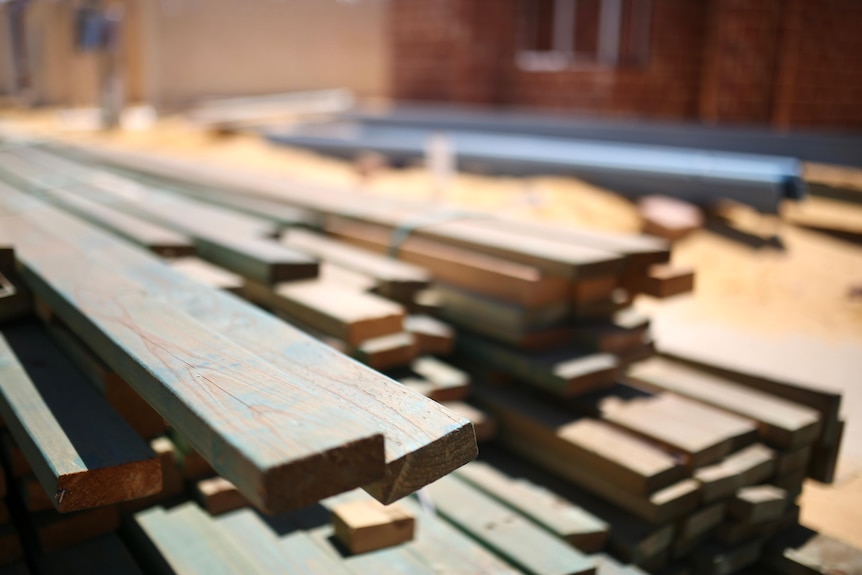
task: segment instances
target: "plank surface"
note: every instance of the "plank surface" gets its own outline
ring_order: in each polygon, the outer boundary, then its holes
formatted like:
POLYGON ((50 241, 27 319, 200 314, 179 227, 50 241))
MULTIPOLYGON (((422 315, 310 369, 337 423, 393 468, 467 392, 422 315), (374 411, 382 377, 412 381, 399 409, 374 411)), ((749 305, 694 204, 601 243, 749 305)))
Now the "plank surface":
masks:
POLYGON ((4 327, 0 340, 0 413, 56 509, 63 513, 106 505, 155 493, 161 489, 160 462, 149 448, 96 391, 53 343, 43 329, 33 322, 4 327))
POLYGON ((662 358, 654 358, 632 366, 626 373, 626 377, 638 382, 668 391, 674 392, 759 422, 762 436, 766 441, 787 449, 803 446, 812 443, 820 433, 820 416, 818 412, 808 407, 739 385, 720 377, 662 358))
POLYGON ((91 344, 107 362, 200 451, 219 473, 235 483, 257 506, 271 510, 299 505, 378 479, 383 471, 383 437, 375 429, 344 411, 310 382, 292 377, 159 301, 142 294, 142 287, 107 270, 104 259, 95 257, 115 247, 123 252, 125 247, 105 238, 104 249, 81 252, 68 237, 61 240, 27 219, 42 219, 32 210, 23 213, 25 217, 3 216, 4 228, 18 240, 28 281, 74 332, 91 344), (336 429, 329 424, 333 417, 342 422, 336 429), (292 485, 288 493, 283 485, 292 485))
POLYGON ((209 286, 234 293, 239 293, 242 289, 244 283, 241 276, 209 263, 197 257, 184 257, 168 260, 168 265, 188 277, 209 286))
POLYGON ((557 395, 570 397, 613 384, 618 368, 616 358, 610 354, 584 352, 576 349, 547 352, 535 352, 531 353, 513 349, 470 334, 460 333, 456 343, 457 353, 471 360, 504 372, 529 384, 546 390, 557 395))
POLYGON ((250 282, 246 286, 244 292, 250 299, 272 306, 328 335, 341 339, 352 345, 358 345, 366 340, 403 331, 404 308, 393 302, 371 294, 362 293, 321 281, 288 282, 271 288, 250 282))
POLYGON ((415 336, 420 353, 441 356, 449 355, 453 351, 455 336, 455 330, 448 324, 428 315, 420 314, 411 314, 404 319, 404 329, 415 336))
MULTIPOLYGON (((342 414, 346 411, 363 420, 366 425, 385 434, 386 469, 383 479, 366 486, 370 493, 384 502, 394 501, 458 467, 475 457, 477 450, 471 424, 432 401, 409 391, 399 384, 348 359, 274 317, 229 295, 210 289, 173 272, 156 259, 109 239, 105 235, 45 206, 2 188, 4 198, 15 198, 29 214, 38 207, 38 222, 65 231, 64 246, 74 239, 88 246, 100 263, 99 269, 109 266, 133 284, 138 292, 148 289, 149 297, 169 305, 176 316, 177 310, 186 313, 207 328, 225 336, 244 348, 254 350, 255 356, 276 366, 289 376, 290 380, 321 397, 328 396, 336 401, 342 414), (421 418, 412 417, 412 413, 423 413, 421 418)), ((219 343, 218 357, 223 357, 226 347, 219 343)), ((7 233, 9 216, 0 231, 7 233)), ((32 248, 38 252, 39 240, 38 235, 32 248)), ((277 394, 284 393, 284 386, 279 384, 277 394)))
POLYGON ((525 440, 534 440, 536 451, 551 457, 556 457, 581 470, 584 477, 601 478, 602 482, 643 496, 670 485, 686 476, 685 468, 672 456, 651 445, 604 422, 574 415, 511 390, 491 389, 486 386, 478 386, 475 392, 479 404, 497 417, 505 436, 519 436, 525 440))
POLYGON ((237 489, 235 485, 223 478, 218 476, 200 480, 195 485, 195 491, 196 497, 203 508, 211 515, 218 515, 244 507, 248 506, 249 502, 237 489))
POLYGON ((451 522, 527 573, 538 575, 559 575, 592 574, 595 567, 592 561, 559 539, 517 513, 503 506, 490 497, 460 480, 450 476, 429 485, 427 489, 439 513, 451 522))
POLYGON ((475 461, 455 471, 455 475, 522 514, 580 550, 588 553, 600 551, 607 541, 610 525, 581 508, 543 488, 528 481, 514 479, 483 462, 475 461))
POLYGON ((353 553, 363 553, 396 545, 413 540, 415 521, 413 515, 397 504, 385 506, 372 499, 335 504, 332 508, 332 523, 336 538, 353 553))
POLYGON ((741 522, 756 523, 778 519, 785 511, 789 504, 788 493, 784 490, 771 485, 760 485, 740 488, 728 503, 728 514, 741 522))

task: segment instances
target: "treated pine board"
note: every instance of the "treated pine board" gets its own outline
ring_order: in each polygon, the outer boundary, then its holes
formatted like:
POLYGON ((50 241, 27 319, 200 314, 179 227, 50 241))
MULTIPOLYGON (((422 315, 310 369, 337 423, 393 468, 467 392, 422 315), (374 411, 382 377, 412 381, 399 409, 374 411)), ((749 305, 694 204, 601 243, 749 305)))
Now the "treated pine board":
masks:
MULTIPOLYGON (((404 389, 401 385, 341 355, 267 313, 226 294, 206 288, 177 274, 153 257, 112 240, 106 235, 26 197, 13 195, 29 213, 39 205, 38 222, 64 232, 64 246, 73 240, 98 251, 99 268, 109 267, 140 289, 159 286, 150 296, 170 306, 174 313, 186 313, 207 328, 225 336, 240 347, 253 350, 255 356, 276 366, 289 376, 293 383, 321 397, 327 396, 338 403, 339 409, 361 419, 371 428, 385 432, 386 467, 383 479, 366 485, 366 489, 382 502, 395 501, 474 458, 477 451, 472 428, 468 422, 430 400, 404 389), (423 418, 414 418, 408 414, 422 412, 423 418)), ((277 393, 284 393, 283 386, 278 386, 277 393)), ((0 188, 5 194, 12 192, 7 188, 0 188)))
POLYGON ((759 485, 744 487, 737 490, 734 497, 730 499, 727 505, 729 515, 737 521, 748 523, 758 523, 778 519, 785 511, 789 504, 788 493, 783 489, 770 485, 759 485))
POLYGON ((820 440, 823 445, 833 445, 836 441, 842 395, 841 390, 825 389, 821 385, 802 381, 792 381, 785 378, 779 379, 760 373, 740 370, 717 361, 702 352, 695 355, 686 350, 674 348, 668 349, 663 347, 660 352, 661 356, 673 361, 677 361, 693 368, 726 378, 736 384, 745 386, 804 405, 821 412, 822 430, 820 440))
POLYGON ((104 236, 87 251, 79 249, 72 235, 60 238, 33 223, 30 217, 61 233, 43 210, 31 210, 4 217, 2 229, 18 239, 29 283, 76 334, 85 340, 127 381, 201 452, 223 476, 233 481, 257 506, 273 510, 297 505, 380 478, 383 471, 383 436, 365 421, 354 418, 310 381, 292 377, 227 339, 212 332, 157 297, 142 295, 143 287, 126 276, 120 276, 104 256, 114 248, 133 259, 142 253, 104 236), (341 421, 337 429, 329 425, 328 409, 341 421), (265 409, 266 417, 261 421, 260 410, 265 409))
POLYGON ((160 436, 149 441, 150 448, 158 455, 160 461, 162 477, 162 489, 159 493, 143 498, 121 503, 118 507, 122 513, 132 513, 176 497, 185 491, 185 481, 176 461, 175 447, 172 441, 166 436, 160 436))
POLYGON ((439 574, 454 573, 461 575, 484 575, 490 573, 497 575, 514 575, 521 572, 510 565, 434 513, 423 510, 416 502, 409 498, 400 502, 417 516, 416 531, 413 542, 407 546, 407 550, 439 574))
POLYGON ((578 476, 587 479, 600 478, 603 485, 614 486, 646 501, 646 495, 667 487, 686 477, 686 470, 674 457, 647 443, 604 422, 574 415, 555 406, 543 403, 515 390, 493 389, 486 386, 477 386, 474 393, 478 404, 498 419, 502 435, 533 441, 535 451, 549 458, 557 458, 580 472, 578 476))
POLYGON ((470 421, 474 429, 477 442, 482 442, 489 441, 495 438, 497 434, 497 422, 494 417, 470 404, 458 401, 449 401, 442 404, 454 412, 470 421))
POLYGON ((724 502, 719 502, 704 506, 678 521, 676 531, 675 543, 683 543, 687 541, 697 541, 704 535, 721 523, 726 514, 727 507, 724 502))
POLYGON ((319 270, 318 279, 325 282, 338 285, 344 288, 349 288, 358 292, 372 292, 378 283, 371 277, 325 261, 319 263, 319 270))
POLYGON ((39 575, 108 575, 112 574, 143 575, 143 572, 119 537, 114 534, 108 534, 50 553, 35 556, 34 561, 39 575))
POLYGON ((676 266, 665 264, 651 265, 646 275, 642 277, 638 290, 647 295, 662 299, 695 291, 695 273, 693 268, 676 266))
POLYGON ((452 326, 431 316, 422 314, 409 314, 404 321, 404 329, 413 335, 419 348, 419 353, 440 356, 446 356, 452 352, 456 335, 452 326))
POLYGON ((449 321, 495 338, 499 337, 496 332, 517 333, 534 330, 539 330, 560 325, 568 316, 569 307, 567 301, 534 308, 527 308, 491 298, 438 282, 434 287, 439 295, 443 316, 449 321))
POLYGON ((775 470, 776 460, 774 451, 760 444, 754 444, 730 455, 721 461, 695 470, 693 476, 701 486, 703 502, 710 502, 729 497, 741 487, 755 484, 764 481, 773 475, 775 470))
POLYGON ((23 452, 39 481, 58 511, 67 512, 105 505, 152 494, 162 489, 159 461, 148 447, 96 391, 53 343, 43 329, 34 323, 4 327, 0 340, 0 410, 12 436, 23 452))
POLYGON ((808 476, 818 481, 825 483, 832 483, 834 480, 838 462, 838 458, 845 428, 845 420, 839 420, 837 428, 837 435, 833 444, 825 446, 816 443, 813 447, 808 469, 808 476))
POLYGON ((209 263, 197 257, 182 257, 166 261, 169 266, 190 278, 211 287, 234 293, 240 293, 244 283, 241 276, 209 263))
POLYGON ((375 279, 379 293, 394 298, 400 295, 410 294, 427 287, 430 281, 430 274, 420 267, 371 252, 308 230, 292 229, 287 231, 281 239, 282 244, 322 260, 371 277, 375 279))
POLYGON ((349 573, 340 560, 326 553, 308 534, 293 526, 287 527, 283 521, 279 523, 280 529, 275 529, 259 515, 251 509, 242 509, 226 513, 216 519, 217 524, 239 545, 268 573, 290 575, 315 575, 323 573, 337 575, 349 573))
POLYGON ((756 437, 757 429, 753 422, 715 409, 688 399, 670 394, 663 394, 653 397, 636 398, 618 403, 603 412, 603 419, 637 434, 646 437, 682 454, 690 467, 698 467, 714 462, 742 445, 753 443, 756 437))
POLYGON ((60 514, 54 511, 45 511, 29 515, 27 520, 35 535, 35 540, 43 552, 52 552, 105 534, 114 532, 119 528, 120 520, 118 509, 116 505, 111 505, 65 514, 60 514))
MULTIPOLYGON (((527 307, 543 306, 549 303, 566 301, 568 283, 561 278, 544 275, 535 267, 422 238, 410 236, 396 250, 399 260, 415 264, 427 270, 439 281, 444 281, 456 286, 527 307)), ((391 234, 383 228, 363 225, 351 222, 327 223, 326 231, 332 235, 350 243, 379 253, 386 253, 390 247, 391 234)))
POLYGON ((369 498, 362 500, 335 504, 331 508, 333 529, 336 538, 352 553, 357 554, 398 545, 413 539, 415 524, 414 516, 398 504, 385 506, 374 500, 369 498))
POLYGON ((44 324, 46 331, 61 350, 104 396, 106 400, 135 431, 143 438, 150 439, 164 433, 168 429, 164 419, 123 380, 97 356, 76 336, 55 319, 44 324))
POLYGON ((184 479, 194 481, 213 476, 216 472, 208 461, 202 457, 200 453, 196 451, 189 441, 174 429, 169 429, 168 436, 174 447, 173 451, 177 467, 184 479))
POLYGON ((625 565, 619 562, 615 559, 607 554, 602 553, 598 554, 590 555, 590 559, 596 563, 596 575, 647 575, 646 572, 634 565, 625 565))
POLYGON ((458 354, 473 361, 506 373, 531 385, 561 396, 570 397, 613 384, 618 371, 616 358, 609 354, 584 352, 577 350, 563 350, 548 352, 525 352, 494 343, 478 336, 460 333, 456 343, 456 349, 458 354))
POLYGON ((800 508, 796 505, 790 505, 779 518, 759 523, 752 523, 728 519, 716 528, 713 537, 718 541, 726 545, 734 545, 750 539, 770 538, 781 532, 791 529, 798 524, 800 508))
POLYGON ((428 566, 409 550, 410 543, 355 555, 348 555, 335 541, 333 529, 329 522, 330 513, 324 506, 318 505, 294 512, 284 517, 287 522, 305 531, 320 548, 333 559, 338 560, 347 571, 356 575, 363 575, 369 573, 378 573, 382 575, 430 575, 436 571, 428 566))
POLYGON ((785 449, 791 449, 813 443, 820 433, 820 415, 817 411, 781 398, 742 386, 721 377, 662 358, 653 358, 630 367, 626 373, 626 377, 641 384, 682 395, 759 422, 762 440, 785 449))
POLYGON ((367 339, 354 348, 349 349, 349 354, 372 368, 381 371, 408 366, 418 353, 418 345, 413 335, 407 332, 395 333, 367 339))
POLYGON ((243 293, 250 299, 278 309, 289 316, 309 325, 323 333, 343 340, 355 346, 366 340, 403 331, 404 308, 393 302, 371 294, 362 293, 321 281, 304 281, 281 284, 272 288, 252 282, 247 282, 243 293))
POLYGON ((182 234, 91 200, 73 193, 48 191, 43 193, 44 197, 64 210, 112 233, 124 239, 164 257, 177 257, 193 255, 196 249, 192 240, 182 234))
POLYGON ((195 496, 201 506, 211 515, 220 515, 249 505, 248 501, 233 484, 221 477, 216 476, 211 478, 199 480, 195 485, 195 496))
POLYGON ((634 493, 628 488, 619 486, 607 481, 604 477, 561 455, 567 448, 560 448, 558 439, 546 431, 533 425, 505 416, 487 404, 482 404, 499 419, 498 440, 508 448, 548 471, 616 505, 643 520, 657 524, 667 523, 695 509, 700 504, 700 485, 695 480, 685 479, 658 490, 647 496, 634 493))
POLYGON ((570 286, 570 295, 569 302, 575 305, 582 305, 607 302, 612 301, 616 290, 622 289, 619 286, 619 277, 616 275, 606 275, 572 282, 570 286))
MULTIPOLYGON (((260 237, 270 228, 268 223, 224 210, 176 197, 151 189, 115 175, 79 167, 74 171, 56 172, 52 174, 64 183, 59 187, 46 185, 40 171, 26 162, 18 162, 24 167, 15 172, 20 181, 38 192, 49 188, 54 194, 81 195, 114 209, 185 235, 193 240, 196 253, 201 257, 251 279, 266 283, 315 277, 318 272, 317 260, 260 237)), ((1 158, 0 169, 9 171, 9 158, 1 158)))
POLYGON ((411 362, 410 367, 413 372, 434 386, 433 394, 428 396, 440 402, 464 400, 470 393, 471 386, 469 374, 435 357, 426 355, 417 358, 411 362))
POLYGON ((650 319, 631 307, 614 312, 607 320, 588 320, 577 322, 572 331, 573 341, 589 349, 606 352, 621 354, 633 349, 641 348, 650 341, 650 319))
POLYGON ((780 476, 801 468, 807 468, 813 452, 812 446, 806 446, 792 451, 780 451, 776 452, 776 474, 780 476))
POLYGON ((441 479, 426 488, 438 512, 449 521, 523 571, 535 575, 594 574, 594 565, 591 560, 556 537, 467 483, 450 476, 441 479))
POLYGON ((506 505, 516 510, 523 515, 585 553, 599 552, 607 541, 610 525, 567 500, 529 481, 513 479, 484 462, 476 461, 468 464, 455 472, 455 476, 467 482, 506 505))
POLYGON ((204 575, 237 574, 262 575, 268 572, 264 567, 256 563, 232 537, 194 503, 182 504, 168 510, 156 507, 139 512, 132 519, 130 529, 133 541, 138 550, 137 555, 144 560, 146 573, 169 573, 175 575, 204 575))

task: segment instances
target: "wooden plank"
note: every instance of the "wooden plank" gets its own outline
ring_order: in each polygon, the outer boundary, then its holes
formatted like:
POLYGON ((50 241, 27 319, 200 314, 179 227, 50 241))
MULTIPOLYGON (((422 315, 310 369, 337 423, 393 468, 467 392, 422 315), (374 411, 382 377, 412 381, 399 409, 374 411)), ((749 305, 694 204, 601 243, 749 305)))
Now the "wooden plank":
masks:
POLYGON ((662 299, 694 291, 695 283, 695 276, 694 269, 690 267, 682 267, 665 264, 651 265, 647 273, 642 279, 638 287, 641 292, 647 295, 662 299))
POLYGON ((415 522, 413 515, 397 504, 385 506, 372 499, 335 504, 332 508, 332 523, 335 536, 352 554, 363 553, 398 545, 413 539, 415 522))
POLYGON ((241 293, 244 281, 241 276, 209 263, 196 257, 183 257, 172 259, 167 262, 169 266, 190 278, 211 287, 234 293, 241 293))
POLYGON ((32 222, 31 217, 49 226, 41 209, 4 217, 3 229, 18 239, 28 281, 75 333, 88 341, 109 364, 195 446, 219 471, 261 508, 275 510, 302 504, 380 478, 383 471, 383 437, 367 423, 351 416, 317 386, 289 375, 154 298, 140 295, 141 287, 126 277, 119 277, 103 257, 114 247, 133 258, 139 253, 106 237, 104 249, 78 250, 71 235, 60 239, 32 222), (168 355, 150 341, 159 341, 173 351, 168 355), (328 424, 334 417, 341 421, 337 429, 328 424), (267 416, 261 421, 259 411, 265 407, 267 416), (327 409, 339 415, 326 416, 327 409))
POLYGON ((440 356, 450 355, 454 347, 455 331, 449 324, 427 315, 419 314, 409 314, 404 321, 404 329, 413 335, 419 348, 419 353, 440 356))
POLYGON ((178 496, 185 491, 185 481, 177 464, 174 444, 169 438, 162 436, 152 439, 149 443, 150 447, 157 455, 160 461, 162 477, 162 489, 159 493, 143 498, 121 503, 118 507, 122 513, 133 513, 178 496))
POLYGON ((170 440, 174 447, 173 451, 175 459, 176 465, 184 479, 194 481, 216 475, 216 472, 209 462, 196 451, 189 441, 174 429, 170 429, 169 434, 170 440))
MULTIPOLYGON (((444 281, 456 286, 527 307, 543 306, 549 303, 564 301, 567 296, 568 283, 560 278, 544 275, 537 268, 508 260, 421 238, 410 236, 400 245, 396 255, 400 260, 418 265, 430 271, 436 280, 444 281)), ((367 226, 351 222, 327 223, 326 231, 338 238, 379 253, 386 253, 390 246, 390 233, 379 227, 367 226)))
POLYGON ((636 566, 623 564, 607 554, 602 553, 590 555, 590 559, 596 563, 596 575, 646 575, 646 572, 636 566))
POLYGON ((330 262, 322 261, 319 265, 319 270, 318 279, 328 283, 334 284, 360 292, 371 292, 376 288, 377 284, 376 280, 370 276, 350 270, 340 266, 335 265, 330 262))
POLYGON ((753 523, 728 519, 717 527, 713 535, 716 540, 726 545, 735 545, 746 540, 770 538, 781 532, 791 529, 798 524, 799 510, 798 505, 790 505, 779 518, 759 523, 753 523))
POLYGON ((845 420, 838 421, 837 436, 833 444, 825 446, 821 444, 817 444, 812 448, 811 460, 808 469, 808 476, 818 481, 825 483, 833 483, 838 462, 838 458, 845 428, 845 420))
POLYGON ((565 321, 568 315, 569 307, 567 302, 559 302, 540 307, 528 308, 457 288, 439 282, 434 286, 440 297, 441 311, 444 318, 451 322, 495 338, 504 336, 497 333, 518 333, 558 326, 565 321))
POLYGON ((202 507, 211 515, 219 515, 248 506, 249 502, 232 483, 221 477, 216 476, 198 481, 195 485, 195 492, 196 498, 202 507))
MULTIPOLYGON (((337 403, 341 412, 363 420, 369 427, 385 433, 386 470, 382 480, 364 487, 382 502, 394 501, 447 473, 475 457, 477 449, 472 429, 468 422, 428 399, 406 390, 399 384, 337 353, 269 314, 226 294, 206 288, 175 273, 153 257, 111 241, 103 234, 68 218, 43 205, 38 214, 38 222, 64 232, 64 245, 75 239, 81 245, 100 246, 98 254, 99 270, 107 266, 137 286, 160 286, 156 296, 173 310, 174 316, 179 309, 206 327, 224 336, 287 373, 295 385, 303 386, 318 397, 327 397, 337 403), (410 414, 422 412, 423 418, 414 418, 410 414)), ((21 202, 29 215, 35 207, 33 201, 21 202)), ((284 386, 278 386, 277 394, 284 394, 284 386)), ((223 357, 225 348, 220 348, 218 357, 223 357)))
POLYGON ((430 279, 429 273, 420 267, 386 257, 310 231, 299 229, 290 229, 281 239, 282 244, 320 259, 353 271, 370 276, 376 280, 378 292, 387 297, 400 300, 428 286, 430 279))
POLYGON ((192 240, 182 234, 91 200, 82 195, 47 190, 43 192, 43 196, 66 211, 135 244, 164 257, 179 257, 193 255, 196 249, 192 240))
POLYGON ((778 519, 785 511, 789 505, 788 492, 772 485, 759 485, 739 488, 734 496, 728 503, 728 514, 736 520, 749 523, 758 523, 778 519))
POLYGON ((162 193, 108 173, 102 173, 82 167, 52 174, 63 182, 63 186, 45 185, 44 172, 30 164, 3 156, 0 160, 0 168, 15 175, 19 181, 37 191, 51 190, 68 195, 78 194, 107 205, 111 208, 165 227, 189 237, 194 241, 195 251, 201 257, 246 277, 268 284, 284 281, 316 277, 318 268, 316 260, 261 237, 269 227, 268 223, 224 210, 162 193))
POLYGON ((374 369, 382 371, 408 366, 418 353, 418 346, 413 335, 407 332, 395 333, 367 339, 354 348, 349 350, 352 356, 374 369))
POLYGON ((760 557, 763 546, 763 540, 755 540, 732 546, 726 546, 715 543, 710 543, 699 548, 692 560, 697 572, 707 575, 720 575, 728 573, 734 573, 757 562, 760 557))
POLYGON ((50 495, 56 509, 61 512, 75 511, 150 495, 162 489, 159 462, 153 453, 73 366, 38 325, 31 323, 6 327, 0 338, 0 412, 46 493, 50 495))
POLYGON ((529 353, 499 345, 480 337, 461 333, 456 343, 457 353, 471 360, 504 372, 525 382, 560 396, 571 397, 613 384, 617 374, 617 363, 615 357, 609 354, 592 353, 569 349, 549 352, 529 353))
POLYGON ((548 532, 459 479, 450 476, 441 479, 427 487, 427 492, 433 500, 438 513, 526 573, 537 575, 594 574, 594 564, 588 558, 548 532))
POLYGON ((676 531, 676 542, 694 541, 699 539, 708 532, 717 526, 724 519, 727 507, 724 502, 718 502, 701 508, 687 516, 679 520, 676 531))
POLYGON ((514 575, 522 572, 508 564, 433 512, 423 510, 411 497, 400 502, 417 517, 416 531, 413 542, 406 546, 408 551, 439 574, 454 573, 461 575, 484 575, 490 573, 497 575, 514 575))
POLYGON ((106 400, 135 431, 143 438, 150 439, 164 433, 168 429, 164 419, 123 380, 86 346, 83 342, 56 319, 45 323, 45 329, 60 349, 104 396, 106 400))
POLYGON ((786 450, 810 444, 817 438, 820 432, 820 414, 812 409, 735 383, 726 379, 662 358, 653 358, 630 367, 626 373, 626 377, 641 384, 682 395, 759 422, 762 439, 786 450))
POLYGON ((616 275, 608 275, 576 281, 571 283, 570 292, 570 303, 578 305, 601 303, 612 301, 615 291, 621 289, 619 286, 619 277, 616 275))
POLYGON ((35 556, 34 562, 40 575, 75 575, 79 574, 98 575, 120 574, 137 575, 143 575, 143 572, 126 547, 116 534, 107 534, 58 551, 35 556))
POLYGON ((603 412, 603 419, 640 435, 647 437, 684 455, 690 467, 699 467, 713 462, 730 453, 733 449, 754 441, 757 431, 756 426, 749 420, 732 415, 688 399, 670 394, 664 394, 654 397, 638 398, 619 403, 603 412))
POLYGON ((685 477, 686 470, 674 457, 649 444, 606 423, 597 420, 575 416, 556 407, 542 403, 516 391, 477 386, 474 393, 479 405, 499 419, 502 436, 534 441, 534 451, 550 458, 557 458, 578 471, 577 477, 585 480, 587 489, 600 477, 602 484, 618 487, 646 500, 646 495, 670 486, 685 477))
POLYGON ((119 528, 120 518, 116 504, 65 514, 60 514, 54 511, 45 511, 30 515, 28 520, 35 533, 35 539, 42 551, 46 553, 58 550, 115 531, 119 528))
POLYGON ((332 558, 340 561, 348 572, 358 575, 369 573, 378 573, 382 575, 430 575, 436 571, 427 565, 409 550, 410 543, 355 555, 349 555, 335 545, 333 529, 329 521, 330 512, 324 507, 319 505, 294 512, 285 517, 289 523, 304 530, 321 549, 332 558))
POLYGON ((489 414, 479 409, 472 405, 458 401, 453 401, 449 402, 444 402, 443 405, 454 412, 470 421, 474 428, 477 442, 482 442, 489 441, 495 438, 497 434, 497 421, 489 414))
POLYGON ((452 401, 459 401, 465 399, 470 393, 471 386, 470 377, 467 373, 449 364, 431 356, 421 356, 412 361, 410 365, 411 371, 435 386, 432 395, 425 394, 439 402, 452 401))
POLYGON ((327 553, 305 532, 282 521, 275 527, 251 509, 243 509, 224 514, 217 519, 218 525, 223 528, 234 541, 254 557, 255 562, 265 569, 267 573, 290 575, 315 575, 323 573, 337 575, 349 573, 342 560, 327 553))
POLYGON ((775 473, 775 452, 760 444, 754 444, 730 455, 720 462, 715 464, 703 467, 694 471, 694 478, 701 484, 703 501, 710 502, 728 497, 735 493, 737 489, 765 481, 775 473))
POLYGON ((690 367, 705 371, 732 381, 737 384, 746 386, 814 409, 821 413, 822 427, 821 441, 826 445, 833 445, 837 436, 837 430, 840 412, 842 395, 840 390, 825 389, 818 384, 774 378, 765 374, 739 370, 727 365, 718 363, 706 354, 693 355, 686 350, 668 349, 663 347, 660 354, 670 360, 681 362, 690 367))
POLYGON ((250 299, 278 309, 325 334, 341 339, 355 346, 366 340, 403 331, 404 310, 402 306, 372 294, 361 293, 321 281, 307 281, 281 284, 273 288, 248 281, 243 292, 250 299))
MULTIPOLYGON (((565 455, 570 448, 564 438, 559 438, 539 424, 512 415, 492 406, 484 393, 477 393, 482 405, 499 419, 498 439, 511 450, 546 470, 575 484, 649 522, 661 524, 682 516, 696 508, 700 502, 700 486, 697 481, 686 479, 660 489, 647 496, 635 493, 629 488, 607 481, 606 477, 589 469, 565 455)), ((679 471, 667 473, 684 474, 683 468, 671 459, 666 468, 672 470, 676 467, 679 471)))
POLYGON ((475 461, 455 471, 456 476, 510 507, 585 553, 599 552, 607 542, 610 526, 605 522, 567 500, 529 481, 514 479, 499 471, 487 463, 475 461))
POLYGON ((146 573, 170 573, 178 575, 204 574, 213 575, 242 573, 252 575, 268 573, 262 566, 257 564, 224 530, 194 503, 185 503, 167 511, 158 506, 135 514, 132 525, 134 540, 138 547, 140 555, 146 559, 146 573))

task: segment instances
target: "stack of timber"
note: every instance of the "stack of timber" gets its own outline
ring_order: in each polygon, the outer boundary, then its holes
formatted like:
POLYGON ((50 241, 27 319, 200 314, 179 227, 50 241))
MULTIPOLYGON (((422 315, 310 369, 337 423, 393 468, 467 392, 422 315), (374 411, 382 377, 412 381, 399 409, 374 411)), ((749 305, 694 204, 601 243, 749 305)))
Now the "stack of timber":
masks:
MULTIPOLYGON (((474 421, 477 438, 498 438, 482 449, 481 459, 430 485, 419 499, 401 501, 416 518, 414 540, 361 554, 336 546, 327 508, 366 497, 360 493, 337 496, 302 512, 265 520, 245 505, 260 505, 224 467, 219 468, 189 429, 178 427, 150 442, 163 464, 164 491, 120 506, 128 512, 141 509, 123 535, 144 565, 176 566, 215 559, 230 571, 261 572, 284 558, 282 547, 329 572, 378 572, 677 573, 731 573, 750 566, 765 573, 800 557, 803 544, 790 537, 798 517, 797 499, 806 476, 829 482, 834 471, 843 425, 838 416, 840 396, 653 351, 647 319, 630 308, 635 294, 672 295, 692 290, 691 272, 670 268, 668 246, 656 240, 495 219, 464 213, 424 214, 399 202, 375 200, 263 180, 237 178, 170 164, 171 170, 138 176, 56 156, 56 150, 22 149, 0 156, 0 166, 12 184, 39 193, 46 168, 77 174, 74 185, 49 191, 60 196, 109 182, 112 190, 139 190, 166 206, 205 201, 204 195, 179 190, 211 186, 224 223, 240 212, 255 224, 235 227, 236 239, 273 242, 314 259, 316 278, 245 275, 237 292, 319 340, 388 374, 386 392, 419 393, 474 421), (245 541, 259 533, 254 553, 238 551, 224 541, 245 541), (271 204, 308 214, 291 225, 271 204), (431 293, 436 304, 420 315, 414 301, 431 293), (177 533, 186 528, 201 540, 177 545, 177 533), (238 187, 257 195, 246 210, 238 187), (174 507, 165 503, 178 496, 197 500, 174 507), (239 516, 238 527, 226 535, 219 530, 239 516), (253 520, 270 529, 265 537, 253 520), (494 424, 486 435, 480 421, 494 424)), ((297 335, 275 317, 257 312, 255 330, 230 317, 250 312, 235 299, 137 260, 122 267, 134 285, 144 281, 172 291, 157 298, 290 374, 282 352, 297 349, 297 335), (271 342, 274 325, 281 325, 282 342, 271 342), (215 304, 234 313, 213 318, 215 304), (204 305, 189 300, 206 293, 204 305)), ((91 346, 93 337, 61 314, 35 281, 36 307, 51 332, 58 323, 91 346)), ((107 242, 104 235, 71 223, 39 204, 51 224, 81 233, 80 242, 107 242)), ((339 354, 306 338, 301 340, 315 371, 339 354)), ((353 374, 366 391, 373 371, 354 372, 344 364, 333 372, 353 374)), ((388 440, 400 427, 385 427, 387 464, 401 470, 388 440)), ((87 196, 120 211, 121 200, 104 201, 103 190, 87 196)), ((379 484, 366 490, 382 501, 398 499, 381 495, 379 484)), ((104 250, 112 262, 121 262, 120 249, 104 250)), ((227 260, 199 252, 213 266, 227 260)), ((33 203, 17 197, 13 205, 33 209, 33 203)), ((151 165, 126 158, 125 167, 151 165)), ((114 277, 112 286, 135 289, 114 277)), ((410 448, 402 442, 397 451, 403 458, 410 448)))

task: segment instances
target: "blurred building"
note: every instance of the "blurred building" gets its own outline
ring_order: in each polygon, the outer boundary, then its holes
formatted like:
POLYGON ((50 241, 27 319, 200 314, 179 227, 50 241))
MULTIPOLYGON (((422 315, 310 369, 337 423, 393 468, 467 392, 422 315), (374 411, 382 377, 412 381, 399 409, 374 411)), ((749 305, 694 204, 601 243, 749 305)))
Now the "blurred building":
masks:
POLYGON ((440 100, 592 112, 605 115, 792 127, 862 128, 862 2, 855 0, 440 0, 430 1, 394 0, 391 19, 393 64, 392 91, 397 99, 440 100))
POLYGON ((104 56, 82 44, 81 13, 91 6, 121 6, 123 19, 119 41, 122 85, 126 101, 146 101, 162 108, 181 106, 202 98, 338 87, 350 88, 360 96, 389 96, 400 99, 544 108, 600 115, 772 126, 862 129, 862 0, 9 0, 0 2, 0 95, 24 83, 35 103, 83 107, 98 102, 104 56), (18 44, 16 56, 7 48, 18 44))

